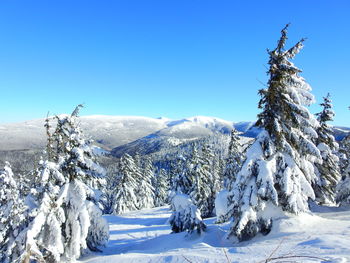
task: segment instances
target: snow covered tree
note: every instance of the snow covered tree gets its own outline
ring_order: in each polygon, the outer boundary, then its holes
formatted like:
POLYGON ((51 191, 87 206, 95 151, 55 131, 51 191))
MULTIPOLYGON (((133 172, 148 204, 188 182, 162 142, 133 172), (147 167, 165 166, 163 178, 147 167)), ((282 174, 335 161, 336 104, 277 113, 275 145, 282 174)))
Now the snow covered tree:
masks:
POLYGON ((28 196, 31 206, 28 228, 21 234, 23 234, 21 242, 25 243, 25 250, 22 258, 25 258, 33 260, 49 262, 59 262, 63 259, 61 257, 64 252, 64 246, 63 225, 66 219, 65 212, 63 207, 67 189, 66 185, 68 181, 59 170, 60 168, 59 164, 53 162, 41 160, 35 174, 33 185, 36 188, 32 188, 30 195, 28 196))
POLYGON ((177 193, 189 194, 189 193, 191 189, 191 184, 190 180, 187 176, 187 172, 185 166, 186 162, 185 158, 181 155, 179 155, 173 162, 171 165, 171 190, 174 196, 177 193))
POLYGON ((207 228, 203 221, 199 210, 196 205, 194 205, 188 195, 182 194, 176 194, 172 201, 172 206, 174 207, 174 211, 171 216, 169 220, 173 232, 176 233, 186 231, 191 234, 195 229, 199 234, 207 228))
POLYGON ((37 178, 36 187, 31 190, 31 209, 29 214, 30 220, 27 228, 22 231, 16 240, 19 245, 24 245, 25 249, 20 261, 28 262, 32 260, 40 262, 51 262, 74 261, 86 250, 97 251, 99 246, 106 244, 109 234, 107 221, 102 218, 101 213, 94 203, 94 190, 86 184, 92 185, 94 178, 101 178, 105 171, 95 162, 93 153, 90 146, 91 142, 84 138, 77 121, 78 106, 71 115, 56 116, 57 124, 54 132, 48 141, 51 153, 50 160, 40 161, 36 174, 37 178))
POLYGON ((348 176, 350 176, 350 134, 349 134, 343 138, 340 142, 339 152, 338 153, 340 161, 340 171, 343 179, 348 176))
POLYGON ((240 170, 242 166, 244 160, 244 156, 237 130, 233 129, 232 128, 230 141, 228 149, 228 156, 226 160, 226 165, 224 173, 224 190, 220 192, 220 201, 216 200, 216 210, 219 204, 221 208, 226 206, 226 209, 218 209, 226 212, 220 212, 220 215, 217 214, 217 222, 221 223, 229 221, 232 217, 232 209, 230 210, 227 209, 227 204, 233 202, 233 198, 234 191, 232 191, 236 180, 236 175, 240 170), (227 200, 222 200, 222 194, 225 193, 227 200))
POLYGON ((214 214, 215 201, 216 195, 220 190, 221 185, 220 180, 220 168, 217 161, 216 163, 215 160, 215 154, 214 154, 212 149, 209 145, 208 142, 205 141, 202 147, 202 152, 201 154, 204 162, 207 167, 209 167, 208 182, 211 192, 208 201, 208 208, 209 212, 208 215, 202 215, 205 216, 210 216, 214 214))
POLYGON ((216 216, 217 218, 215 223, 222 223, 227 222, 230 220, 228 210, 228 194, 229 194, 228 190, 224 189, 217 193, 215 200, 215 208, 216 216))
POLYGON ((6 161, 3 171, 0 171, 0 262, 8 263, 9 262, 13 262, 21 257, 25 250, 25 244, 21 243, 19 244, 17 240, 22 230, 26 228, 27 221, 26 216, 27 209, 23 201, 20 197, 20 195, 17 182, 14 180, 14 176, 10 164, 6 161))
POLYGON ((263 110, 258 116, 258 120, 256 124, 262 131, 247 151, 247 157, 240 171, 236 176, 236 180, 230 194, 233 198, 229 206, 229 211, 234 220, 229 234, 235 236, 240 240, 247 240, 259 233, 267 234, 271 229, 274 211, 283 211, 293 214, 308 211, 308 200, 316 198, 311 184, 316 180, 313 163, 321 161, 320 152, 312 141, 318 136, 315 130, 318 126, 318 122, 305 106, 309 106, 315 100, 310 92, 311 88, 299 74, 301 71, 290 61, 300 50, 303 46, 303 39, 291 48, 284 50, 287 37, 288 24, 281 32, 281 36, 276 47, 273 51, 268 50, 269 57, 269 78, 267 88, 259 91, 261 98, 259 108, 263 110))
POLYGON ((217 188, 215 184, 215 179, 210 171, 210 160, 211 154, 209 149, 206 144, 202 147, 202 156, 198 153, 195 143, 193 146, 192 154, 190 158, 190 163, 187 176, 190 180, 192 186, 191 189, 190 196, 195 204, 201 212, 202 216, 205 218, 210 216, 213 214, 215 198, 215 192, 217 188))
POLYGON ((121 214, 130 211, 137 210, 138 206, 138 200, 136 194, 135 196, 136 191, 139 187, 135 178, 140 178, 141 176, 138 169, 135 164, 133 158, 129 154, 125 154, 121 157, 119 170, 118 175, 118 183, 115 189, 112 210, 115 215, 121 214))
POLYGON ((119 178, 120 180, 119 173, 119 161, 118 163, 109 167, 108 167, 106 175, 106 182, 103 189, 101 199, 100 197, 100 202, 103 208, 103 212, 107 214, 109 214, 113 213, 113 207, 116 189, 119 183, 119 178))
POLYGON ((322 163, 315 163, 316 169, 317 180, 313 182, 313 186, 315 193, 316 197, 316 201, 321 204, 333 204, 335 201, 335 196, 336 186, 340 179, 339 163, 339 159, 335 154, 338 150, 338 145, 335 140, 331 129, 326 122, 332 121, 335 114, 333 111, 329 92, 326 97, 322 98, 324 99, 323 103, 319 104, 324 108, 321 112, 316 114, 318 120, 320 125, 316 130, 318 135, 317 139, 315 141, 317 146, 321 153, 322 159, 322 163))
POLYGON ((337 190, 336 201, 342 206, 349 206, 350 204, 350 176, 346 176, 341 180, 337 186, 337 190))
POLYGON ((15 175, 15 177, 14 178, 17 183, 18 181, 18 188, 20 196, 20 198, 25 199, 25 197, 29 194, 30 190, 32 187, 32 182, 33 178, 31 173, 22 173, 15 175))
POLYGON ((240 143, 240 139, 238 135, 238 133, 236 129, 232 129, 231 134, 230 141, 228 149, 228 156, 226 160, 226 165, 224 173, 224 188, 230 191, 236 178, 236 174, 238 173, 241 168, 244 158, 242 151, 242 146, 240 143))
POLYGON ((340 169, 342 178, 340 182, 339 182, 337 186, 337 190, 336 201, 341 205, 349 206, 350 202, 350 134, 346 135, 340 143, 339 155, 340 157, 340 169))
POLYGON ((142 170, 142 174, 138 179, 138 189, 137 193, 138 207, 140 209, 146 208, 150 208, 154 207, 154 187, 152 186, 152 182, 154 178, 154 170, 152 161, 150 157, 145 157, 144 164, 144 166, 142 170))
MULTIPOLYGON (((94 192, 92 188, 98 179, 104 177, 105 173, 104 169, 95 161, 95 157, 91 145, 91 141, 85 139, 80 129, 77 117, 80 109, 83 105, 78 105, 71 115, 60 117, 56 116, 57 122, 56 130, 53 135, 56 142, 56 154, 57 154, 61 172, 68 181, 64 186, 67 190, 64 200, 63 207, 65 214, 64 228, 63 235, 65 238, 64 257, 68 259, 77 259, 85 249, 96 250, 101 244, 101 242, 93 243, 95 239, 89 238, 89 235, 95 235, 108 237, 107 233, 108 229, 107 222, 101 216, 98 218, 92 218, 96 215, 91 207, 95 198, 94 192), (93 228, 95 224, 91 223, 100 220, 100 228, 93 228)), ((105 244, 108 239, 104 239, 105 244)))
POLYGON ((53 158, 57 157, 54 152, 54 141, 53 136, 51 131, 52 127, 50 123, 49 113, 48 112, 47 117, 45 120, 45 124, 44 126, 46 130, 47 140, 46 147, 46 151, 47 157, 49 161, 53 161, 53 158))
POLYGON ((167 174, 165 170, 165 169, 160 168, 158 173, 155 179, 155 206, 157 207, 165 205, 167 203, 169 186, 169 182, 167 174))

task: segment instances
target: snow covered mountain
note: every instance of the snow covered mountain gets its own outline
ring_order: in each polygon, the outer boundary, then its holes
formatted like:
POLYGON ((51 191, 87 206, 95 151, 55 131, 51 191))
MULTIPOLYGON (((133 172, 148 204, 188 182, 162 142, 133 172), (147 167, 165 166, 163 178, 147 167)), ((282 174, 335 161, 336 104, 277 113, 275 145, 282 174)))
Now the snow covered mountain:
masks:
MULTIPOLYGON (((166 120, 143 117, 115 116, 110 116, 94 115, 92 116, 85 116, 80 118, 83 131, 100 145, 107 149, 128 143, 142 137, 166 127, 166 120)), ((44 126, 44 119, 38 119, 19 123, 0 124, 0 150, 40 149, 44 147, 46 140, 46 136, 44 126)))
MULTIPOLYGON (((119 116, 94 115, 90 116, 84 116, 80 118, 83 131, 94 140, 96 144, 104 149, 111 151, 114 155, 119 156, 125 152, 132 153, 137 151, 141 153, 149 153, 157 151, 165 147, 171 146, 175 146, 184 142, 202 138, 217 133, 228 134, 233 126, 242 133, 242 136, 250 137, 254 137, 259 133, 259 129, 253 126, 255 122, 240 122, 236 123, 214 117, 198 116, 176 120, 172 120, 165 118, 155 118, 132 116, 119 116)), ((30 150, 41 149, 45 146, 46 138, 44 126, 44 119, 39 119, 16 123, 0 124, 0 151, 7 151, 30 150)), ((334 129, 337 140, 343 138, 348 131, 349 133, 349 128, 340 127, 334 129)))
MULTIPOLYGON (((178 120, 170 120, 166 118, 154 118, 130 116, 116 116, 95 115, 91 116, 84 116, 80 118, 83 131, 95 141, 101 147, 108 150, 130 143, 137 145, 151 139, 159 144, 168 143, 175 145, 183 141, 190 140, 207 136, 216 132, 228 133, 234 125, 233 122, 211 117, 200 116, 178 120)), ((44 124, 44 119, 39 119, 16 123, 0 124, 0 150, 5 151, 10 150, 39 149, 44 148, 46 139, 44 124)), ((240 131, 245 132, 252 123, 246 122, 237 124, 240 131)))

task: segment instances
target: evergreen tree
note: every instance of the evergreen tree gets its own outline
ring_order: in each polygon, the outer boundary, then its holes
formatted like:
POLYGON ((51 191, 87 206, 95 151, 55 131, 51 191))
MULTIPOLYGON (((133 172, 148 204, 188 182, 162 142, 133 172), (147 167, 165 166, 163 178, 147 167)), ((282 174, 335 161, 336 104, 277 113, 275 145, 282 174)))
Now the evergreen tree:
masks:
POLYGON ((348 206, 350 203, 350 134, 346 135, 340 143, 339 155, 340 157, 340 166, 341 176, 342 176, 341 180, 337 186, 337 191, 336 200, 340 205, 344 205, 348 206))
POLYGON ((25 249, 25 245, 23 242, 19 242, 21 231, 26 228, 26 215, 27 209, 20 195, 17 182, 14 180, 14 176, 10 164, 6 161, 3 171, 0 171, 0 262, 8 263, 20 259, 25 249))
POLYGON ((342 206, 349 206, 350 202, 350 176, 346 176, 341 180, 337 186, 337 190, 336 201, 342 206))
POLYGON ((33 185, 36 188, 32 188, 31 193, 28 197, 30 201, 32 208, 30 211, 30 216, 28 228, 23 232, 23 239, 26 248, 22 257, 27 259, 51 262, 61 262, 64 251, 65 242, 63 229, 66 218, 64 207, 64 201, 66 197, 68 180, 63 175, 60 170, 60 165, 53 162, 41 160, 35 173, 33 185))
MULTIPOLYGON (((227 202, 224 204, 232 204, 234 197, 233 198, 234 191, 232 191, 236 180, 236 175, 240 170, 242 166, 244 159, 244 155, 242 151, 242 146, 240 143, 238 133, 235 129, 232 128, 230 141, 228 149, 228 156, 226 160, 226 165, 224 175, 224 187, 228 192, 224 190, 221 192, 227 194, 227 202)), ((217 218, 217 223, 221 223, 229 221, 233 215, 233 211, 231 206, 231 209, 226 209, 225 212, 227 213, 221 213, 217 218)), ((220 200, 222 202, 224 201, 220 200)))
POLYGON ((105 171, 95 162, 93 153, 91 149, 91 142, 84 138, 77 121, 78 106, 71 115, 56 116, 57 124, 54 132, 48 141, 51 154, 50 160, 41 161, 36 172, 37 177, 36 188, 31 190, 31 202, 33 207, 30 212, 29 227, 21 232, 21 238, 18 243, 25 245, 25 250, 21 257, 23 261, 28 262, 32 260, 50 262, 75 261, 85 250, 97 251, 98 247, 107 243, 109 232, 107 223, 93 202, 95 198, 93 189, 89 186, 93 185, 94 178, 101 178, 105 171))
POLYGON ((241 168, 244 159, 242 151, 242 146, 240 143, 240 138, 239 138, 237 130, 233 129, 232 128, 231 134, 230 141, 228 149, 228 156, 226 160, 226 165, 224 173, 224 188, 230 191, 231 190, 236 178, 236 174, 238 173, 241 168))
MULTIPOLYGON (((101 244, 101 242, 97 243, 91 242, 94 240, 88 235, 95 235, 108 237, 107 233, 108 229, 107 222, 101 216, 98 218, 92 218, 96 215, 91 207, 95 198, 93 189, 91 187, 95 185, 97 180, 105 175, 105 171, 95 160, 91 145, 91 141, 85 139, 78 124, 77 115, 82 105, 79 105, 70 116, 57 117, 57 123, 56 130, 54 134, 57 144, 56 152, 60 165, 61 172, 68 181, 65 185, 67 191, 63 207, 65 214, 64 230, 65 244, 64 256, 70 259, 74 259, 79 257, 84 249, 96 250, 101 244), (101 221, 100 228, 94 228, 92 222, 97 220, 101 221)), ((102 243, 107 243, 106 238, 102 243)))
POLYGON ((207 228, 203 221, 199 210, 196 205, 194 205, 188 195, 182 194, 176 194, 172 201, 172 206, 174 207, 174 211, 171 216, 169 220, 173 232, 176 233, 186 231, 191 234, 195 229, 199 234, 207 228))
POLYGON ((158 173, 156 177, 155 184, 155 206, 157 207, 165 205, 167 203, 169 186, 169 181, 165 169, 160 168, 158 173))
POLYGON ((136 152, 133 158, 134 160, 134 162, 137 168, 138 167, 140 170, 142 167, 142 162, 141 157, 139 152, 136 152))
POLYGON ((219 176, 220 171, 220 167, 218 166, 218 162, 215 161, 215 154, 214 154, 212 149, 207 141, 205 141, 202 147, 202 154, 201 154, 205 165, 209 168, 208 183, 210 190, 210 194, 208 200, 208 211, 209 209, 208 215, 203 215, 203 217, 206 216, 210 216, 214 214, 215 202, 216 195, 220 190, 220 174, 219 176))
POLYGON ((51 131, 52 127, 50 123, 49 113, 48 112, 47 117, 45 120, 45 124, 44 126, 46 130, 47 140, 46 148, 46 152, 48 159, 48 160, 52 161, 55 155, 54 150, 54 141, 51 131))
POLYGON ((263 129, 247 152, 247 157, 240 171, 236 176, 236 180, 230 194, 233 198, 228 206, 234 221, 229 234, 234 235, 240 240, 245 240, 253 237, 259 232, 266 234, 270 231, 272 225, 273 217, 271 210, 288 212, 294 215, 304 211, 308 211, 308 200, 316 198, 311 185, 316 179, 313 163, 320 160, 321 156, 319 151, 312 141, 318 136, 315 130, 318 125, 317 120, 311 115, 306 107, 315 101, 310 92, 311 88, 299 74, 301 71, 290 61, 302 48, 303 39, 290 49, 284 50, 287 37, 287 25, 281 32, 282 36, 279 40, 276 48, 272 51, 268 50, 269 56, 269 79, 267 88, 259 91, 261 98, 259 108, 263 110, 258 116, 257 126, 263 129))
POLYGON ((316 200, 321 204, 331 204, 335 202, 335 196, 336 186, 340 179, 339 164, 339 158, 335 154, 338 150, 338 145, 335 141, 331 128, 327 124, 328 121, 332 121, 335 114, 334 113, 331 102, 329 92, 325 98, 324 96, 324 101, 320 105, 324 108, 321 112, 316 114, 318 120, 320 125, 317 130, 318 137, 315 141, 317 146, 321 153, 322 159, 322 163, 315 163, 316 169, 317 181, 314 182, 313 186, 316 196, 316 200))
POLYGON ((339 151, 338 153, 340 161, 340 170, 342 177, 342 179, 344 179, 349 176, 350 176, 350 134, 349 134, 343 138, 340 143, 339 151))
POLYGON ((135 193, 139 186, 135 178, 141 177, 133 159, 130 155, 125 154, 121 157, 118 178, 118 183, 114 193, 113 207, 112 210, 115 215, 121 214, 130 211, 137 210, 138 206, 138 200, 135 193))
POLYGON ((171 165, 171 187, 172 195, 174 195, 177 193, 189 194, 191 189, 191 184, 190 180, 187 175, 187 171, 185 167, 185 163, 186 161, 182 155, 178 155, 171 165))
POLYGON ((193 146, 192 154, 190 158, 190 163, 187 176, 190 180, 192 186, 190 196, 195 204, 201 212, 202 216, 205 218, 211 216, 213 212, 215 199, 215 189, 214 180, 213 176, 210 171, 210 162, 208 158, 210 156, 210 152, 206 145, 203 148, 202 156, 198 153, 195 143, 193 146))
POLYGON ((116 189, 119 183, 120 176, 118 176, 119 174, 119 161, 117 164, 112 166, 108 167, 106 177, 106 182, 104 186, 102 196, 100 200, 101 205, 102 203, 104 213, 109 214, 113 213, 113 207, 115 196, 116 189))
POLYGON ((152 161, 150 157, 145 157, 144 164, 144 166, 142 170, 143 171, 142 175, 138 177, 138 189, 137 193, 138 207, 140 209, 146 208, 150 208, 154 207, 154 187, 152 186, 152 182, 154 179, 154 170, 152 161))

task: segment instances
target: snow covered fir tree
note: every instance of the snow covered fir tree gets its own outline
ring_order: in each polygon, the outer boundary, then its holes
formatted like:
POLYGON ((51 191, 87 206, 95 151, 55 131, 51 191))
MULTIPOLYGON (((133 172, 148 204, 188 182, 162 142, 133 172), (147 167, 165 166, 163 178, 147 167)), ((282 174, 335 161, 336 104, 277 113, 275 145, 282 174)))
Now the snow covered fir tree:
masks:
POLYGON ((349 206, 350 204, 350 134, 348 134, 348 135, 344 137, 340 143, 340 147, 338 155, 340 158, 340 165, 341 179, 337 186, 337 190, 336 199, 337 203, 338 203, 343 206, 349 206))
POLYGON ((97 179, 102 178, 105 174, 105 170, 94 161, 94 154, 91 147, 91 141, 85 139, 78 124, 78 118, 79 109, 83 105, 78 105, 71 115, 60 117, 56 116, 57 124, 53 137, 55 144, 54 152, 56 157, 52 159, 59 161, 60 171, 67 181, 61 190, 65 192, 63 209, 65 213, 64 230, 62 234, 65 239, 64 253, 63 254, 66 259, 71 259, 78 258, 85 249, 96 250, 107 242, 109 235, 107 222, 98 211, 98 209, 94 203, 97 202, 92 187, 97 179))
POLYGON ((172 230, 175 233, 186 231, 190 234, 195 231, 199 234, 205 230, 206 226, 202 219, 200 211, 193 203, 191 199, 188 195, 184 194, 176 194, 172 201, 172 206, 175 208, 169 220, 172 230))
POLYGON ((305 106, 308 106, 315 101, 310 92, 311 88, 300 75, 301 71, 291 61, 303 46, 303 39, 289 49, 285 50, 288 25, 281 31, 281 37, 278 42, 277 47, 273 50, 268 50, 269 57, 269 77, 267 88, 259 91, 261 97, 259 108, 263 110, 258 116, 257 126, 263 129, 247 152, 247 156, 241 170, 236 176, 236 180, 232 188, 232 199, 229 205, 234 220, 230 232, 230 236, 235 236, 240 240, 246 240, 252 238, 258 233, 267 234, 271 230, 274 214, 279 211, 293 214, 308 211, 308 199, 315 199, 315 194, 311 184, 317 180, 313 164, 321 161, 320 151, 313 142, 317 136, 316 130, 319 126, 318 122, 305 106))
POLYGON ((338 150, 338 145, 336 142, 331 129, 326 122, 332 121, 335 114, 332 108, 330 94, 328 94, 320 105, 324 108, 320 113, 317 113, 316 115, 320 125, 316 130, 318 136, 315 142, 317 146, 320 151, 322 158, 322 163, 315 163, 316 169, 316 173, 317 177, 315 182, 313 182, 313 186, 315 193, 316 197, 316 201, 321 204, 335 204, 336 187, 340 179, 339 159, 335 154, 338 150))
POLYGON ((240 142, 240 137, 239 139, 238 133, 236 129, 232 129, 226 162, 223 178, 224 180, 223 184, 225 189, 231 190, 233 184, 235 180, 237 174, 241 168, 244 157, 242 150, 242 146, 240 142))
POLYGON ((85 139, 80 129, 77 118, 78 111, 80 106, 78 106, 71 115, 56 116, 57 123, 54 132, 49 134, 48 147, 50 153, 49 160, 41 160, 35 173, 36 181, 27 198, 31 205, 29 208, 26 226, 18 235, 15 240, 14 246, 17 252, 11 254, 16 255, 18 262, 57 262, 74 261, 87 251, 98 251, 100 247, 105 245, 109 237, 108 225, 101 212, 97 206, 93 189, 88 185, 96 178, 104 177, 104 170, 94 160, 94 155, 91 148, 91 142, 85 139))
POLYGON ((189 160, 187 160, 181 155, 177 156, 176 156, 175 160, 171 163, 170 177, 170 187, 172 192, 171 195, 175 195, 177 193, 189 194, 191 190, 191 182, 189 177, 188 176, 188 169, 189 163, 188 165, 189 160))
POLYGON ((215 197, 216 189, 216 184, 215 179, 213 175, 210 170, 210 160, 211 154, 210 150, 206 144, 202 148, 202 154, 199 153, 195 144, 194 143, 187 173, 187 179, 188 177, 192 186, 189 194, 194 203, 198 208, 201 212, 201 215, 205 218, 213 215, 215 197))
POLYGON ((139 179, 137 183, 138 187, 137 196, 138 201, 137 201, 139 209, 148 208, 154 207, 154 188, 152 184, 152 181, 154 181, 154 170, 152 161, 149 156, 144 159, 144 166, 142 170, 141 175, 137 178, 139 179))
POLYGON ((166 170, 162 168, 161 167, 158 171, 158 172, 155 179, 155 185, 154 189, 155 193, 154 194, 155 206, 157 207, 165 205, 168 201, 169 181, 169 179, 166 170))
POLYGON ((215 202, 215 206, 217 218, 217 223, 221 223, 229 221, 232 216, 232 208, 230 211, 227 207, 229 202, 231 204, 234 197, 231 195, 235 192, 232 191, 236 180, 236 174, 240 171, 242 164, 244 160, 244 155, 242 147, 238 133, 235 129, 232 129, 230 139, 226 161, 226 163, 223 175, 223 187, 224 189, 217 194, 215 202))
POLYGON ((116 179, 117 181, 113 196, 112 213, 116 215, 124 213, 130 211, 137 210, 138 206, 138 199, 136 193, 138 189, 138 181, 141 176, 140 172, 136 166, 134 159, 128 154, 124 154, 121 159, 118 173, 116 179))
POLYGON ((18 184, 15 180, 10 164, 7 161, 4 168, 0 173, 0 262, 8 263, 20 260, 25 247, 21 233, 27 226, 27 208, 20 196, 18 184))

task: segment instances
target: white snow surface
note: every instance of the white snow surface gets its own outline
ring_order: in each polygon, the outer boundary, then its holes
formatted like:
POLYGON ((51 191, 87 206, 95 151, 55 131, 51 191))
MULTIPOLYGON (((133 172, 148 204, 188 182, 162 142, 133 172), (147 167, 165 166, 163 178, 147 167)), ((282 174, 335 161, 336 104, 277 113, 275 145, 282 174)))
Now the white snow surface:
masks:
POLYGON ((286 255, 293 256, 308 256, 304 258, 293 258, 288 260, 295 262, 322 262, 321 257, 328 262, 350 262, 350 209, 331 207, 313 207, 314 214, 303 213, 296 217, 284 218, 275 221, 271 232, 266 236, 259 235, 252 240, 238 243, 233 240, 227 240, 226 235, 229 229, 230 223, 220 224, 214 224, 216 218, 210 218, 204 220, 208 227, 206 232, 201 235, 189 235, 185 232, 175 234, 171 234, 170 227, 167 222, 171 212, 168 207, 156 208, 132 212, 119 216, 106 215, 110 228, 110 240, 103 252, 84 256, 79 262, 99 263, 116 262, 121 263, 126 262, 131 263, 136 262, 141 263, 146 262, 150 263, 157 262, 215 262, 219 263, 234 262, 263 262, 267 259, 286 255))

